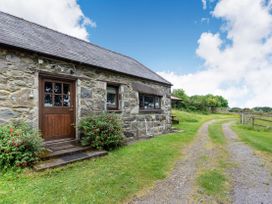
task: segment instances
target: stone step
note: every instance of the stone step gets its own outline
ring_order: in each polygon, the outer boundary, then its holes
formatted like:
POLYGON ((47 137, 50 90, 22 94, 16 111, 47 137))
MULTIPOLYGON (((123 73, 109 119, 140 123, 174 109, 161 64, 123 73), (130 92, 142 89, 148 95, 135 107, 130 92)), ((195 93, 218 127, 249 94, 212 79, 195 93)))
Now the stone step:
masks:
POLYGON ((53 147, 53 145, 47 146, 45 146, 47 150, 51 152, 58 151, 67 149, 74 148, 76 145, 75 144, 67 143, 63 144, 61 144, 55 145, 55 143, 53 147))
POLYGON ((79 152, 83 152, 89 150, 91 150, 91 147, 87 146, 88 147, 76 146, 77 145, 72 145, 68 148, 69 147, 55 151, 47 151, 47 154, 41 155, 41 158, 42 160, 55 158, 61 156, 72 154, 79 152))
POLYGON ((33 167, 35 171, 41 171, 47 169, 54 168, 66 165, 67 164, 82 160, 98 157, 106 155, 108 153, 105 151, 90 151, 88 152, 78 152, 71 154, 60 156, 57 158, 49 160, 43 161, 33 167))
POLYGON ((44 142, 44 144, 45 146, 53 144, 56 144, 67 143, 65 142, 70 143, 79 141, 73 138, 65 138, 63 139, 58 139, 47 141, 44 142))
POLYGON ((44 146, 47 150, 51 152, 67 149, 72 148, 76 145, 78 145, 78 141, 76 140, 57 140, 59 141, 54 141, 49 143, 45 143, 44 146))

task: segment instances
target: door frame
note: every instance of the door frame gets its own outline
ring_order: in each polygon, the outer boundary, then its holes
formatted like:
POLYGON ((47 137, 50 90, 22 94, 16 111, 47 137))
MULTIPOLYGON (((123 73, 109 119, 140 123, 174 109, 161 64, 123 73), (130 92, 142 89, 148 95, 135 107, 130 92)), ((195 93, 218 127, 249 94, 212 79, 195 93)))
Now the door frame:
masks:
MULTIPOLYGON (((77 79, 76 77, 70 76, 61 75, 49 73, 39 73, 38 78, 38 85, 39 83, 38 90, 38 97, 39 105, 38 103, 39 111, 39 116, 38 121, 39 119, 39 125, 38 125, 41 132, 41 134, 43 130, 42 126, 43 122, 43 115, 42 117, 43 111, 43 96, 42 89, 43 85, 42 84, 43 80, 41 79, 58 80, 59 80, 63 82, 68 82, 72 84, 73 93, 71 95, 71 100, 74 105, 73 108, 73 123, 75 124, 73 132, 73 137, 71 138, 76 139, 77 137, 77 129, 76 131, 77 123, 77 79)), ((46 142, 48 141, 52 141, 57 140, 59 139, 53 139, 51 140, 45 140, 46 142)), ((43 136, 42 134, 42 138, 44 138, 43 136)))

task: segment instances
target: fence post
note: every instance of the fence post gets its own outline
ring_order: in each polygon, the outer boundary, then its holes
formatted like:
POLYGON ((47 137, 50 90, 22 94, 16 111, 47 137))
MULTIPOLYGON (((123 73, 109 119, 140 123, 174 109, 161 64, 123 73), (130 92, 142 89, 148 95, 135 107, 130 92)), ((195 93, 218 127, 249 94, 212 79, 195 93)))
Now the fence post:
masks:
POLYGON ((245 117, 244 113, 241 113, 241 123, 244 124, 245 124, 245 120, 244 122, 245 119, 245 117))
POLYGON ((253 115, 252 117, 252 126, 254 129, 254 123, 255 119, 253 115))

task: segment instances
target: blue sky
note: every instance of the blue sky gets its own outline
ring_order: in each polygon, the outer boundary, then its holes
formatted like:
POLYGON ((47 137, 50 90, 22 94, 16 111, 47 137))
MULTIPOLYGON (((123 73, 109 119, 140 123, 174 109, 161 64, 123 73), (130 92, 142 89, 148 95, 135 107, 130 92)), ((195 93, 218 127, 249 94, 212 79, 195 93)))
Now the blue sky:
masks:
POLYGON ((230 106, 250 107, 259 106, 272 106, 272 95, 266 93, 272 93, 272 63, 271 59, 272 53, 272 0, 131 0, 45 0, 41 1, 33 0, 0 0, 0 10, 59 31, 99 45, 135 58, 162 76, 173 84, 172 89, 180 88, 185 90, 188 95, 204 95, 209 93, 223 96, 229 100, 230 106))
MULTIPOLYGON (((217 31, 219 26, 218 20, 210 17, 210 9, 203 10, 201 0, 196 0, 192 1, 176 0, 167 1, 143 0, 132 1, 124 0, 79 0, 78 2, 84 14, 96 22, 97 26, 96 28, 87 27, 90 37, 90 41, 94 43, 110 49, 130 56, 135 58, 155 71, 173 71, 179 74, 189 73, 197 70, 201 68, 202 60, 196 56, 195 52, 198 46, 197 42, 202 32, 207 31, 217 31), (209 18, 209 23, 205 22, 201 22, 201 18, 209 18)), ((213 4, 208 5, 213 7, 213 4)))

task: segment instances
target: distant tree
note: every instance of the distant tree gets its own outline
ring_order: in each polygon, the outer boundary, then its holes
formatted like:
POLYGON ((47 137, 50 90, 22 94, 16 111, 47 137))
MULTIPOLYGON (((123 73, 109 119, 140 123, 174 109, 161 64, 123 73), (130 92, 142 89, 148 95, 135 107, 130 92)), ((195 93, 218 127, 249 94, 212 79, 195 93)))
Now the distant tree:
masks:
POLYGON ((218 101, 219 101, 219 107, 226 108, 228 107, 228 102, 224 97, 220 96, 216 96, 218 101))
POLYGON ((205 102, 206 100, 206 104, 210 111, 211 110, 213 112, 215 112, 217 107, 221 107, 219 106, 221 105, 219 100, 217 96, 214 96, 210 94, 209 94, 205 96, 204 97, 205 102))
POLYGON ((205 112, 209 111, 213 112, 217 111, 217 108, 227 108, 228 106, 228 101, 224 98, 221 96, 216 96, 211 94, 205 95, 194 95, 190 97, 187 95, 183 89, 174 89, 172 95, 181 99, 182 100, 181 105, 180 109, 184 109, 192 111, 198 111, 205 112))
POLYGON ((244 112, 252 112, 250 108, 245 108, 241 110, 244 112))
POLYGON ((272 112, 272 107, 254 107, 252 110, 252 111, 257 112, 261 112, 265 113, 272 112))
POLYGON ((238 107, 234 107, 230 109, 229 112, 236 112, 237 113, 242 112, 242 109, 238 107))
POLYGON ((208 111, 208 106, 207 101, 205 97, 206 96, 197 95, 193 95, 195 96, 191 96, 189 102, 189 106, 191 110, 196 111, 208 111))
POLYGON ((185 91, 182 89, 174 89, 172 93, 172 95, 181 99, 184 101, 188 101, 189 97, 190 96, 186 95, 185 91))
POLYGON ((174 89, 172 93, 172 95, 181 99, 181 101, 179 103, 177 108, 179 109, 183 109, 187 110, 188 108, 188 104, 189 96, 187 95, 186 94, 184 90, 182 89, 174 89))

